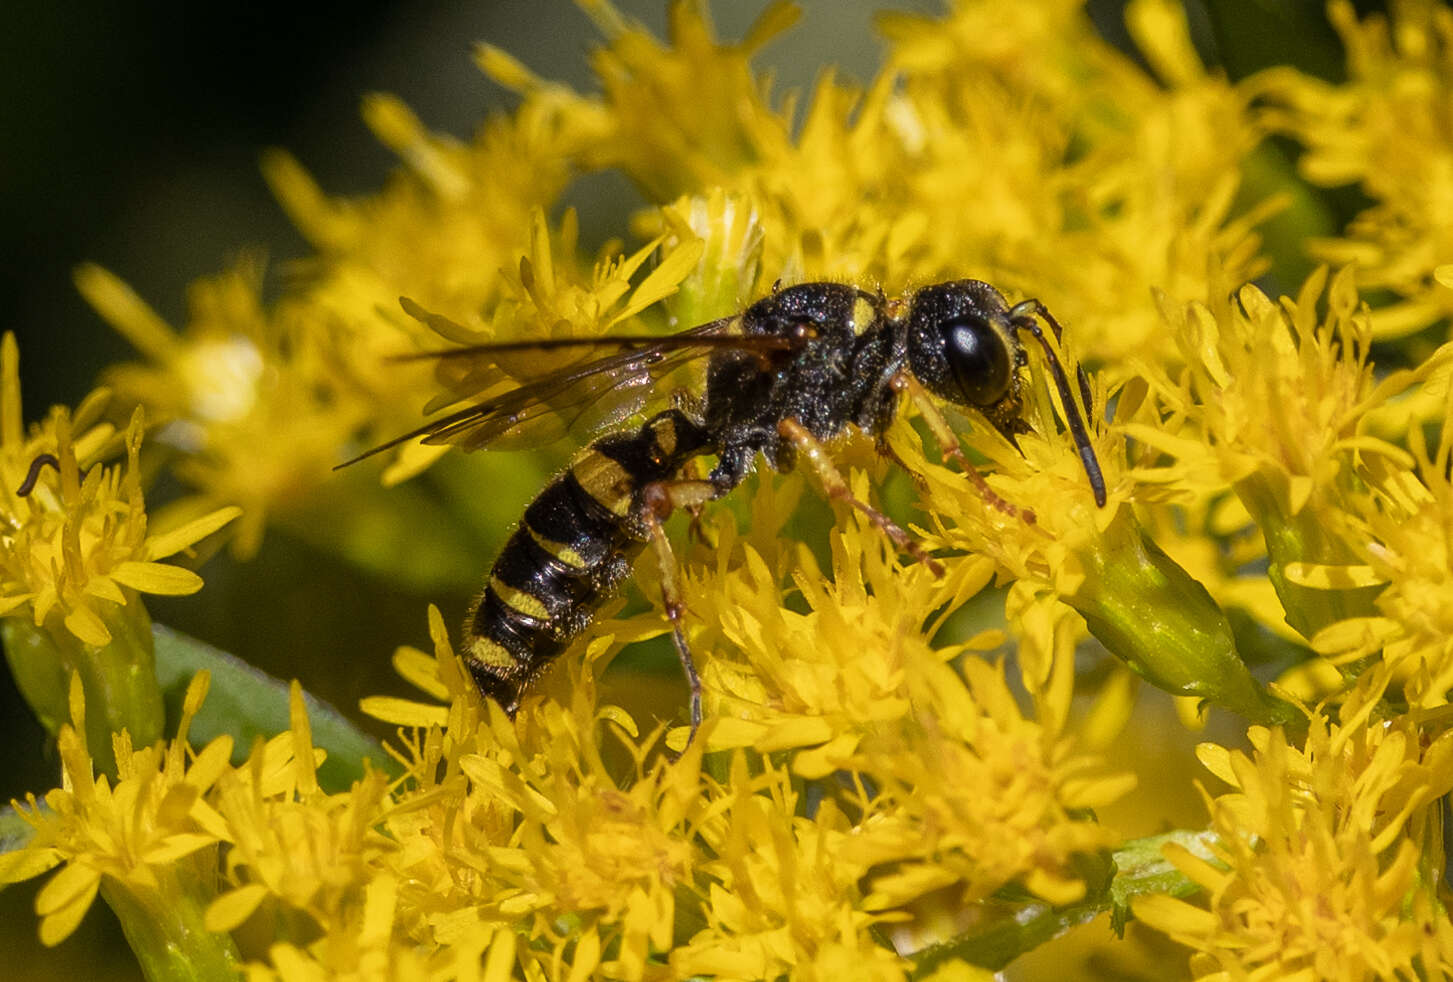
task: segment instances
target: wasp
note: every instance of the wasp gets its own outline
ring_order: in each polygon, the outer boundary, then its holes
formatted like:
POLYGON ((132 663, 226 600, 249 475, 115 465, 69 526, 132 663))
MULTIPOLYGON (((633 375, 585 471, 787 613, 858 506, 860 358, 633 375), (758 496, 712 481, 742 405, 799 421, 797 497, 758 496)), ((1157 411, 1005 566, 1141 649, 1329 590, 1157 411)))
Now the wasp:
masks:
MULTIPOLYGON (((818 281, 780 288, 735 315, 672 335, 504 343, 407 356, 491 361, 514 352, 575 348, 597 356, 538 375, 502 393, 438 418, 352 459, 349 464, 412 439, 478 449, 540 429, 550 418, 637 399, 687 364, 705 365, 705 393, 683 397, 633 430, 612 432, 591 443, 535 498, 493 564, 486 586, 467 619, 463 659, 480 691, 514 717, 524 692, 561 651, 588 627, 605 600, 618 590, 648 543, 660 562, 664 610, 690 691, 691 734, 701 723, 701 684, 681 626, 684 611, 664 520, 677 509, 696 510, 740 485, 760 458, 778 472, 805 460, 829 494, 859 510, 901 549, 938 571, 938 565, 894 521, 853 495, 823 446, 851 425, 878 439, 880 449, 905 393, 920 407, 945 456, 958 462, 991 505, 1032 522, 1033 516, 998 497, 970 465, 930 396, 977 410, 1010 441, 1024 431, 1021 373, 1028 360, 1021 334, 1039 343, 1065 411, 1066 424, 1098 504, 1107 502, 1104 479, 1062 365, 1043 331, 1041 320, 1060 338, 1062 328, 1036 299, 1012 305, 986 282, 967 279, 926 286, 895 300, 845 284, 818 281), (704 477, 693 476, 693 461, 710 454, 716 463, 704 477)), ((1086 414, 1092 412, 1088 380, 1081 368, 1076 377, 1086 414)), ((436 317, 404 299, 405 311, 427 323, 436 317)))

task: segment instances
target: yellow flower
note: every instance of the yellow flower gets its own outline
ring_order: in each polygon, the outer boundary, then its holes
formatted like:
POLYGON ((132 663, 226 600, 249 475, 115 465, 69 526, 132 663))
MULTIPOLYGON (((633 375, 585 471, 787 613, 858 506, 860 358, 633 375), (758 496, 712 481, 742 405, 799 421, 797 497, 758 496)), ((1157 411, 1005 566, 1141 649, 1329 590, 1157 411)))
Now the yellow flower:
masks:
MULTIPOLYGON (((932 613, 951 601, 964 602, 988 583, 993 569, 980 558, 953 563, 945 577, 935 577, 922 565, 901 568, 885 550, 880 533, 853 520, 832 538, 834 578, 826 576, 807 547, 783 539, 780 529, 803 485, 800 478, 773 478, 779 489, 758 491, 746 542, 738 543, 732 527, 723 528, 714 548, 715 566, 689 578, 685 590, 690 626, 704 628, 693 636, 693 646, 713 654, 702 666, 709 715, 723 717, 708 739, 712 750, 752 745, 764 753, 811 747, 795 755, 798 771, 819 778, 849 757, 860 739, 886 725, 907 724, 916 716, 908 685, 915 672, 956 653, 933 651, 928 642, 937 627, 932 613), (784 577, 800 595, 800 608, 784 607, 780 597, 784 577)), ((970 641, 964 648, 990 649, 1001 640, 997 632, 970 641)))
POLYGON ((0 471, 9 529, 1 555, 0 614, 23 607, 36 627, 50 627, 53 615, 71 636, 86 645, 101 647, 111 643, 117 608, 126 605, 136 592, 182 596, 200 590, 202 579, 187 569, 160 562, 224 526, 238 514, 237 508, 220 509, 169 532, 148 534, 138 466, 143 420, 138 413, 124 433, 127 467, 93 467, 82 473, 80 461, 96 462, 111 445, 112 428, 97 420, 108 395, 103 389, 84 401, 74 416, 57 406, 45 424, 24 436, 19 411, 18 350, 12 335, 6 334, 0 348, 0 407, 0 471), (23 497, 16 493, 23 481, 31 486, 23 497))
MULTIPOLYGON (((940 19, 886 14, 881 21, 893 44, 885 70, 863 88, 824 73, 795 123, 797 93, 776 100, 748 66, 750 55, 797 16, 788 4, 772 5, 738 45, 715 43, 701 3, 673 4, 671 46, 664 46, 601 0, 587 5, 609 40, 594 60, 604 93, 598 98, 573 95, 535 77, 492 48, 481 59, 486 71, 523 94, 529 112, 564 106, 562 117, 601 126, 599 144, 583 155, 594 166, 618 166, 660 201, 725 188, 753 211, 763 230, 760 291, 775 280, 847 279, 894 293, 928 281, 974 275, 1048 302, 1097 356, 1111 361, 1132 351, 1172 351, 1145 283, 1162 283, 1178 297, 1210 300, 1222 289, 1207 270, 1220 267, 1233 282, 1250 279, 1263 269, 1253 229, 1268 208, 1234 211, 1239 169, 1261 135, 1246 109, 1247 94, 1204 71, 1191 50, 1183 15, 1168 2, 1132 4, 1131 28, 1166 84, 1141 72, 1095 34, 1075 3, 1006 5, 965 0, 940 19)), ((636 225, 655 234, 662 222, 648 213, 636 225)))
POLYGON ((228 836, 223 820, 205 798, 228 765, 232 738, 223 735, 195 754, 187 749, 186 732, 207 691, 205 672, 192 680, 184 701, 178 740, 167 747, 149 746, 134 750, 126 733, 115 736, 116 780, 94 773, 85 738, 85 705, 78 681, 71 686, 72 723, 62 728, 59 738, 64 786, 47 793, 43 810, 31 796, 23 816, 35 831, 27 846, 0 859, 0 882, 15 883, 64 864, 36 896, 41 941, 56 945, 74 931, 99 891, 129 928, 156 943, 137 947, 151 970, 235 973, 238 955, 229 938, 205 930, 201 913, 213 890, 218 844, 228 836))
POLYGON ((1205 892, 1203 903, 1152 895, 1133 902, 1135 916, 1199 952, 1191 965, 1197 978, 1397 979, 1441 976, 1453 969, 1453 932, 1436 892, 1442 869, 1428 870, 1423 858, 1439 831, 1436 800, 1453 788, 1453 733, 1425 742, 1413 720, 1369 723, 1360 718, 1336 726, 1313 715, 1305 748, 1291 747, 1282 731, 1253 728, 1250 734, 1255 751, 1251 756, 1207 743, 1199 749, 1204 765, 1236 790, 1209 801, 1218 843, 1212 863, 1175 846, 1167 846, 1167 857, 1205 892))
POLYGON ((878 793, 868 805, 870 814, 844 849, 845 855, 872 872, 865 907, 870 910, 901 909, 938 890, 956 910, 967 912, 1011 882, 1055 906, 1082 900, 1086 892, 1085 873, 1074 865, 1079 857, 1108 848, 1118 841, 1115 833, 1093 820, 1091 809, 1108 804, 1134 787, 1133 775, 1105 776, 1095 761, 1076 752, 1070 739, 1055 739, 1040 725, 1021 716, 999 668, 971 658, 962 664, 967 686, 949 666, 917 674, 918 703, 926 710, 920 725, 865 744, 854 762, 878 793))
MULTIPOLYGON (((211 799, 228 844, 222 864, 232 888, 215 899, 206 912, 207 929, 226 935, 265 908, 270 918, 294 926, 304 938, 321 930, 329 941, 305 946, 310 957, 339 972, 356 971, 390 952, 393 929, 394 886, 378 874, 379 856, 397 847, 376 830, 385 812, 388 778, 373 770, 349 790, 331 795, 319 790, 315 771, 324 754, 313 746, 300 688, 295 681, 290 698, 291 729, 256 748, 248 761, 220 776, 211 799)), ((303 955, 271 948, 267 954, 286 979, 290 962, 303 955)))
POLYGON ((1388 458, 1377 459, 1369 469, 1369 493, 1357 497, 1347 523, 1356 546, 1356 561, 1340 565, 1306 564, 1296 572, 1305 581, 1325 590, 1352 587, 1376 588, 1375 611, 1328 625, 1311 639, 1314 648, 1334 664, 1362 671, 1373 661, 1382 663, 1401 687, 1401 696, 1411 707, 1428 708, 1445 705, 1453 680, 1453 653, 1447 641, 1453 631, 1453 552, 1449 551, 1448 516, 1453 513, 1453 490, 1447 474, 1453 449, 1453 431, 1445 424, 1436 450, 1430 455, 1421 428, 1412 429, 1413 467, 1388 458))
POLYGON ((191 514, 224 505, 241 517, 233 547, 245 557, 255 552, 270 512, 289 509, 328 478, 339 449, 362 418, 361 404, 347 400, 324 350, 284 312, 268 312, 261 304, 261 263, 244 258, 234 271, 193 285, 189 326, 180 336, 116 276, 96 266, 82 266, 75 275, 80 290, 99 312, 152 362, 114 367, 109 376, 120 397, 143 406, 165 425, 157 437, 186 455, 174 466, 178 476, 202 493, 182 509, 191 514))
POLYGON ((540 81, 506 54, 486 45, 480 50, 480 66, 497 81, 525 94, 527 112, 543 105, 566 107, 564 118, 602 121, 602 132, 583 157, 593 167, 620 167, 660 202, 689 191, 724 184, 734 169, 755 161, 765 147, 789 140, 789 120, 769 107, 761 82, 748 68, 751 55, 798 18, 795 6, 780 2, 768 6, 741 42, 726 45, 714 39, 704 5, 696 0, 671 5, 668 45, 663 45, 642 26, 629 21, 606 0, 583 0, 582 5, 610 42, 595 53, 592 64, 604 90, 601 101, 580 96, 540 81))
MULTIPOLYGON (((566 214, 557 240, 552 234, 542 211, 533 216, 529 254, 519 259, 517 272, 502 271, 503 296, 488 315, 477 313, 461 324, 405 301, 407 311, 454 344, 472 345, 524 337, 592 337, 610 332, 625 333, 623 326, 673 293, 695 266, 705 245, 695 238, 679 241, 658 256, 659 263, 636 283, 631 280, 657 252, 662 240, 656 239, 628 256, 607 252, 587 277, 571 263, 556 263, 555 254, 575 255, 577 229, 573 213, 566 214)), ((439 377, 446 390, 425 407, 428 412, 489 393, 497 387, 512 388, 539 371, 538 365, 504 356, 481 359, 477 366, 466 359, 444 366, 439 377)), ((406 479, 448 452, 448 446, 430 446, 406 444, 398 462, 385 473, 386 484, 406 479)), ((543 443, 562 434, 567 422, 546 409, 519 419, 519 426, 529 428, 528 444, 543 443)), ((492 449, 510 449, 514 433, 504 433, 488 442, 492 449)), ((468 433, 454 443, 467 450, 477 448, 483 439, 468 433)), ((608 421, 629 415, 632 407, 611 402, 608 421)), ((572 420, 572 424, 587 432, 602 420, 572 420)))
POLYGON ((1118 381, 1127 355, 1175 355, 1146 287, 1156 283, 1178 298, 1212 300, 1224 289, 1212 273, 1218 266, 1232 283, 1254 278, 1264 267, 1254 226, 1269 213, 1266 202, 1238 212, 1239 175, 1261 135, 1245 106, 1250 96, 1202 67, 1191 46, 1183 8, 1163 0, 1141 0, 1126 6, 1126 27, 1159 78, 1141 71, 1096 33, 1078 2, 1005 4, 984 0, 958 0, 945 17, 885 13, 880 20, 893 43, 889 63, 902 72, 903 95, 887 108, 886 144, 903 144, 903 159, 887 169, 889 186, 906 184, 898 212, 913 209, 919 228, 917 249, 904 251, 904 265, 916 278, 977 275, 1016 295, 1041 298, 1073 331, 1082 357, 1102 360, 1118 381))
POLYGON ((750 772, 745 755, 735 754, 727 785, 716 790, 719 800, 700 830, 709 858, 702 866, 706 897, 701 913, 706 925, 671 954, 670 965, 676 977, 774 978, 896 980, 906 978, 907 962, 874 941, 870 930, 891 918, 863 909, 861 879, 867 868, 844 853, 854 835, 851 822, 834 801, 824 800, 811 819, 803 817, 803 803, 786 768, 768 768, 760 774, 750 772))
POLYGON ((1453 110, 1453 11, 1434 0, 1406 0, 1389 5, 1388 15, 1374 14, 1359 22, 1352 2, 1333 0, 1327 11, 1347 50, 1347 82, 1333 85, 1288 68, 1271 69, 1249 84, 1267 100, 1267 122, 1306 146, 1298 167, 1305 179, 1323 186, 1357 185, 1374 204, 1354 219, 1341 237, 1312 241, 1311 248, 1324 262, 1357 266, 1360 286, 1390 288, 1401 300, 1371 312, 1371 333, 1380 340, 1395 339, 1421 330, 1453 313, 1453 290, 1435 285, 1434 271, 1453 254, 1453 137, 1446 123, 1453 110))
POLYGON ((144 506, 138 457, 144 429, 139 409, 118 442, 125 442, 126 464, 113 466, 100 462, 115 452, 117 439, 111 426, 98 421, 110 395, 103 389, 84 400, 75 414, 55 406, 45 423, 25 433, 21 416, 18 348, 8 332, 0 343, 0 507, 6 532, 0 543, 0 631, 16 684, 45 727, 54 734, 69 717, 68 691, 76 672, 91 704, 89 736, 102 770, 111 771, 110 736, 125 730, 137 745, 150 745, 162 732, 161 694, 155 677, 150 619, 139 594, 186 595, 200 589, 203 580, 188 568, 161 561, 187 549, 237 517, 236 508, 217 509, 161 530, 152 527, 144 506))
POLYGON ((387 360, 430 336, 397 306, 401 294, 459 321, 493 307, 505 287, 500 270, 516 267, 519 253, 528 247, 535 211, 552 206, 576 168, 575 157, 594 142, 601 124, 586 114, 571 113, 552 99, 523 105, 514 115, 490 117, 468 143, 428 132, 410 110, 395 97, 375 94, 364 100, 364 118, 380 140, 399 155, 404 165, 380 192, 351 199, 327 197, 295 160, 279 151, 264 158, 264 173, 284 208, 318 253, 307 265, 308 277, 286 297, 313 336, 333 335, 337 346, 330 351, 374 407, 380 427, 406 424, 418 409, 411 396, 425 397, 424 374, 387 360))
POLYGON ((1173 381, 1148 366, 1145 371, 1161 403, 1161 415, 1193 424, 1175 435, 1156 425, 1130 424, 1126 433, 1176 459, 1161 483, 1178 478, 1181 486, 1207 496, 1229 486, 1265 538, 1271 578, 1290 624, 1307 639, 1332 622, 1367 613, 1371 599, 1366 583, 1342 582, 1323 587, 1300 581, 1304 564, 1345 565, 1356 563, 1355 534, 1345 523, 1364 469, 1406 457, 1397 446, 1368 432, 1370 414, 1448 359, 1450 352, 1439 352, 1418 372, 1401 372, 1376 384, 1370 359, 1371 327, 1367 309, 1360 302, 1349 270, 1328 278, 1325 268, 1312 275, 1295 298, 1277 307, 1252 286, 1240 289, 1235 304, 1167 310, 1166 315, 1187 358, 1183 377, 1173 381), (1325 295, 1327 314, 1318 317, 1318 300, 1325 295))
MULTIPOLYGON (((448 708, 373 699, 364 708, 384 718, 423 729, 403 742, 411 785, 397 793, 386 827, 405 848, 387 859, 400 878, 400 907, 411 912, 409 930, 421 939, 449 947, 470 944, 507 925, 544 945, 516 953, 522 966, 585 979, 598 969, 615 978, 642 979, 655 955, 672 947, 679 898, 689 896, 700 852, 692 833, 710 804, 700 781, 701 746, 673 763, 646 763, 660 732, 641 737, 631 716, 612 706, 596 706, 593 682, 564 665, 561 674, 571 675, 567 707, 548 701, 527 701, 517 730, 493 704, 485 705, 461 669, 436 610, 430 610, 430 630, 436 646, 433 658, 406 648, 396 658, 402 672, 432 696, 451 698, 448 708), (614 774, 608 760, 626 771, 614 774)), ((587 666, 612 642, 607 636, 591 643, 587 666)))
MULTIPOLYGON (((331 198, 283 153, 264 169, 315 251, 267 302, 256 258, 195 286, 185 327, 174 331, 111 274, 86 266, 76 276, 85 295, 145 356, 107 379, 154 422, 174 474, 196 490, 160 535, 141 509, 137 415, 122 468, 95 464, 122 439, 99 422, 100 396, 23 436, 12 342, 0 349, 0 477, 8 510, 0 569, 0 627, 8 654, 67 646, 135 658, 19 659, 22 685, 69 698, 60 743, 67 785, 27 812, 34 841, 0 860, 3 881, 66 865, 41 892, 42 937, 62 938, 100 892, 120 913, 152 975, 183 961, 262 979, 664 980, 672 977, 980 980, 1051 933, 1111 908, 1120 929, 1128 909, 1193 951, 1202 978, 1432 977, 1453 970, 1453 929, 1442 906, 1441 801, 1453 791, 1448 521, 1450 433, 1428 452, 1426 426, 1447 416, 1453 349, 1378 345, 1447 311, 1440 120, 1451 18, 1425 2, 1399 4, 1389 29, 1332 8, 1355 57, 1352 83, 1323 91, 1281 73, 1235 84, 1201 63, 1174 0, 1131 0, 1125 14, 1139 62, 1098 37, 1079 0, 956 0, 941 16, 884 15, 884 66, 862 85, 825 70, 809 92, 776 94, 750 60, 798 14, 773 3, 741 42, 717 41, 701 0, 674 2, 664 42, 602 0, 580 0, 603 34, 594 96, 546 81, 489 46, 477 63, 522 98, 464 142, 432 133, 395 98, 369 96, 364 118, 403 165, 378 194, 331 198), (483 555, 466 533, 501 534, 496 504, 537 485, 547 465, 405 441, 383 476, 393 483, 439 463, 425 481, 384 491, 366 468, 330 474, 332 464, 419 425, 418 409, 457 406, 537 379, 579 350, 408 358, 448 346, 683 330, 741 310, 774 284, 828 279, 894 295, 968 276, 1044 302, 1067 330, 1045 342, 1071 381, 1060 387, 1040 346, 1022 351, 1023 406, 1012 419, 946 411, 948 425, 913 391, 886 434, 849 432, 830 449, 853 494, 903 524, 911 546, 843 503, 820 501, 812 474, 759 473, 677 536, 685 632, 701 671, 707 715, 695 738, 604 701, 597 680, 624 646, 665 633, 657 568, 641 562, 641 591, 599 609, 592 584, 577 599, 591 626, 531 688, 514 718, 481 696, 431 608, 431 653, 400 647, 394 665, 424 696, 368 698, 363 711, 396 727, 397 779, 368 769, 347 791, 325 792, 300 687, 293 687, 290 727, 231 766, 224 740, 193 753, 185 741, 204 683, 194 684, 176 741, 161 744, 161 702, 128 719, 92 696, 120 673, 153 683, 141 591, 196 589, 196 576, 159 561, 243 511, 242 553, 275 521, 408 587, 474 580, 483 555), (1201 757, 1233 790, 1210 800, 1212 826, 1124 844, 1095 812, 1154 791, 1098 751, 1133 714, 1133 672, 1173 695, 1188 723, 1213 702, 1252 727, 1250 754, 1207 744, 1201 757), (1334 249, 1367 248, 1364 280, 1405 298, 1389 312, 1366 308, 1349 272, 1316 274, 1280 305, 1242 284, 1267 270, 1256 228, 1278 205, 1265 191, 1269 128, 1306 140, 1311 171, 1362 182, 1379 203, 1334 249), (645 194, 621 241, 588 248, 563 197, 578 174, 610 167, 645 194), (1303 657, 1297 684, 1336 694, 1312 712, 1269 692, 1250 671, 1268 628, 1277 632, 1278 670, 1303 657), (1216 842, 1214 859, 1173 847, 1161 862, 1160 842, 1216 842)), ((640 401, 572 421, 542 405, 500 432, 464 433, 463 448, 507 447, 626 420, 654 396, 691 410, 701 382, 681 371, 640 401)))

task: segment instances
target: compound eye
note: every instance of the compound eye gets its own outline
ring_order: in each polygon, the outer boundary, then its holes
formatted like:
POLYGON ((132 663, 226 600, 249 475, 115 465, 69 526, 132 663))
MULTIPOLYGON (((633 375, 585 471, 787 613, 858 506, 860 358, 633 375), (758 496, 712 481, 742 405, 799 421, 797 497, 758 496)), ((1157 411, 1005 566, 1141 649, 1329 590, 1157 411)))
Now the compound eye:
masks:
POLYGON ((980 407, 990 406, 1002 398, 1011 386, 1012 361, 1003 337, 984 319, 974 315, 961 315, 940 321, 938 327, 951 377, 965 404, 980 407))

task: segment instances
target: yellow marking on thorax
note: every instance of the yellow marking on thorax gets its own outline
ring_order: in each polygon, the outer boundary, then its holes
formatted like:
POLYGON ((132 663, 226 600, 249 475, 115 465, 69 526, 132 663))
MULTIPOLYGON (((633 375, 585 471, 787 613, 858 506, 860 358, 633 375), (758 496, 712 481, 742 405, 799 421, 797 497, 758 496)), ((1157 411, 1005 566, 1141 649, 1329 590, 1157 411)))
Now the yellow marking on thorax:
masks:
POLYGON ((489 587, 505 605, 526 616, 548 624, 551 618, 548 610, 540 600, 526 592, 507 585, 496 577, 491 577, 489 587))
POLYGON ((624 518, 630 513, 636 482, 620 463, 598 451, 591 449, 582 454, 572 465, 571 471, 580 486, 598 503, 616 516, 624 518))
POLYGON ((563 564, 578 569, 585 569, 588 565, 584 557, 575 549, 563 543, 557 542, 546 537, 524 521, 523 526, 535 543, 544 551, 563 564))
POLYGON ((487 638, 477 637, 468 648, 467 660, 491 668, 506 669, 515 667, 515 660, 508 650, 496 642, 487 638))
POLYGON ((859 296, 855 299, 852 316, 853 320, 852 326, 855 335, 862 335, 876 323, 879 312, 877 306, 865 297, 859 296))

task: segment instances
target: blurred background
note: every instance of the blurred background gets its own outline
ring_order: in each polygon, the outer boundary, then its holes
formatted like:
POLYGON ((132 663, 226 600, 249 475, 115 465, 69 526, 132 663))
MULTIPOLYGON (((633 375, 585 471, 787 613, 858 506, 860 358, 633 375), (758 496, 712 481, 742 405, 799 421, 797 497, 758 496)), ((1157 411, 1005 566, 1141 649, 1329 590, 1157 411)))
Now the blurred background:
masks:
MULTIPOLYGON (((397 93, 434 129, 466 138, 488 111, 509 109, 510 97, 475 71, 470 43, 485 39, 511 52, 542 76, 589 88, 585 56, 596 35, 590 21, 568 0, 254 2, 246 4, 72 0, 68 3, 15 5, 7 14, 0 50, 0 285, 5 302, 3 327, 19 337, 25 416, 36 420, 54 403, 73 405, 91 389, 104 366, 135 355, 81 300, 70 280, 76 263, 96 261, 122 277, 173 326, 184 322, 187 283, 220 270, 243 247, 262 246, 273 269, 306 251, 259 176, 257 156, 271 146, 287 147, 331 194, 362 194, 378 188, 394 163, 358 120, 359 99, 371 90, 397 93)), ((398 641, 425 642, 424 604, 439 601, 453 624, 469 598, 401 596, 271 530, 260 556, 243 567, 220 555, 204 571, 209 587, 194 598, 147 601, 154 618, 205 640, 281 677, 300 677, 306 688, 351 714, 361 695, 400 691, 387 659, 398 641), (324 612, 300 600, 319 591, 348 601, 324 612)), ((1342 51, 1317 2, 1309 0, 1204 0, 1189 9, 1201 56, 1237 78, 1268 64, 1287 61, 1326 78, 1341 77, 1342 51)), ((938 0, 802 0, 805 15, 796 28, 770 45, 757 66, 774 70, 778 90, 808 87, 826 63, 862 80, 872 77, 880 56, 870 14, 885 7, 932 12, 938 0)), ((44 958, 35 937, 34 884, 0 891, 0 941, 9 977, 139 977, 109 912, 97 903, 79 933, 44 958)), ((0 802, 55 785, 56 752, 5 678, 0 678, 0 736, 7 751, 0 769, 0 802)), ((586 248, 619 231, 637 198, 623 180, 604 176, 581 181, 566 202, 580 208, 586 248)), ((720 0, 711 6, 721 37, 737 39, 766 5, 765 0, 720 0)), ((1103 34, 1125 47, 1120 0, 1092 0, 1088 7, 1103 34)), ((664 33, 662 0, 615 0, 619 8, 664 33)))

